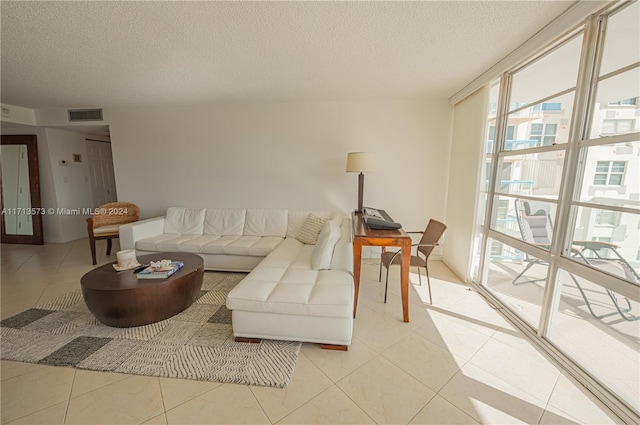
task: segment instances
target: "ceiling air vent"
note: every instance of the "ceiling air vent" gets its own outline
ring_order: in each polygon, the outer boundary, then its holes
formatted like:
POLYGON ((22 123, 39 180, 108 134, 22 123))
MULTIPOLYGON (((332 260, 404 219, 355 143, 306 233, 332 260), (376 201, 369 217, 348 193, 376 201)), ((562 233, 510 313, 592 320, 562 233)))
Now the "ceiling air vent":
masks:
POLYGON ((102 121, 103 119, 102 109, 75 109, 73 110, 68 110, 69 116, 69 122, 86 121, 102 121))

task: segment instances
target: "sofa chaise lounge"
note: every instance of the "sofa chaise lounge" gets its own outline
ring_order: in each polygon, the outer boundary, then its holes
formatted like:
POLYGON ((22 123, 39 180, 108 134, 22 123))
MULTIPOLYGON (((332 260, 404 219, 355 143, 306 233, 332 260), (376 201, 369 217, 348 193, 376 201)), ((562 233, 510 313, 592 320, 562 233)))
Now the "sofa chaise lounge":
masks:
POLYGON ((349 217, 343 213, 326 211, 292 211, 281 209, 215 209, 170 207, 165 215, 120 226, 121 249, 135 249, 138 255, 159 252, 191 252, 202 256, 205 269, 211 270, 251 272, 227 295, 227 306, 232 312, 233 333, 237 340, 273 339, 321 343, 328 348, 338 347, 347 348, 351 341, 353 325, 354 284, 353 279, 353 252, 349 217))

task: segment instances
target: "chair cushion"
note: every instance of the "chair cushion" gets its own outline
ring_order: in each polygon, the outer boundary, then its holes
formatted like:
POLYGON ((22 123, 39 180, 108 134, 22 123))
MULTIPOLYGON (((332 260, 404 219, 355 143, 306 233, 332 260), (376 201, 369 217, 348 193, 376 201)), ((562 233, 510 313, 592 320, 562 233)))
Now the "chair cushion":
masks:
POLYGON ((547 216, 520 216, 521 224, 521 228, 523 235, 523 240, 530 242, 549 245, 551 243, 550 238, 552 231, 549 220, 547 216))
POLYGON ((113 224, 111 225, 107 225, 99 227, 93 229, 93 234, 96 235, 102 235, 112 233, 117 234, 119 231, 120 224, 113 224))
POLYGON ((326 222, 319 234, 317 242, 313 250, 310 261, 311 267, 315 270, 322 270, 331 269, 331 264, 333 256, 333 252, 336 244, 341 236, 340 228, 336 222, 332 220, 326 222))
POLYGON ((307 217, 300 230, 296 237, 299 241, 305 244, 315 245, 317 241, 318 237, 323 227, 327 221, 327 219, 319 217, 312 213, 310 213, 307 217))

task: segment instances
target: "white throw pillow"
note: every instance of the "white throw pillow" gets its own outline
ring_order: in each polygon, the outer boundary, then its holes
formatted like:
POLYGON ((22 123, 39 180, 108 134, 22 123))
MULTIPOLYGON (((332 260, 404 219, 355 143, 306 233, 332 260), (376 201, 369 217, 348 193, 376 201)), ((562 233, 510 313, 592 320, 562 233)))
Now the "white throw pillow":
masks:
POLYGON ((335 221, 331 220, 326 222, 319 235, 311 257, 311 265, 314 270, 324 270, 331 269, 331 264, 333 256, 333 252, 336 244, 341 236, 340 228, 335 221))
POLYGON ((324 226, 327 221, 327 219, 319 217, 311 213, 310 213, 305 221, 296 237, 301 243, 315 245, 319 235, 324 226))

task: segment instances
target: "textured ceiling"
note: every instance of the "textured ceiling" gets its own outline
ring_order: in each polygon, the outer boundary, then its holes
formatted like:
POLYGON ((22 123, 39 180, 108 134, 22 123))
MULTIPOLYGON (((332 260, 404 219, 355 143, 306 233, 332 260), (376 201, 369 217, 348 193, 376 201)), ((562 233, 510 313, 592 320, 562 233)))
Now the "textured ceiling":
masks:
POLYGON ((425 97, 446 99, 509 53, 570 6, 571 2, 556 1, 328 2, 68 2, 1 1, 1 99, 3 103, 32 108, 65 107, 98 107, 212 103, 233 101, 410 98, 425 97))

